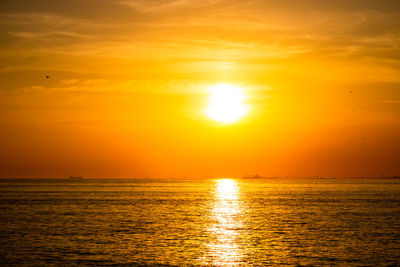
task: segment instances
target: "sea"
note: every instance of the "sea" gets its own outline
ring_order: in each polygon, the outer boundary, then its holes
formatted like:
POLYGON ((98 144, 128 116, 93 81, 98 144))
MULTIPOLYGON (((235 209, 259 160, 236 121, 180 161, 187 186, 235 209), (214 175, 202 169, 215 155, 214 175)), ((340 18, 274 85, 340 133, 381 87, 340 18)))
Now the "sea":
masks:
POLYGON ((400 266, 400 179, 232 179, 176 180, 113 180, 97 179, 70 180, 0 179, 0 266, 263 266, 400 266))

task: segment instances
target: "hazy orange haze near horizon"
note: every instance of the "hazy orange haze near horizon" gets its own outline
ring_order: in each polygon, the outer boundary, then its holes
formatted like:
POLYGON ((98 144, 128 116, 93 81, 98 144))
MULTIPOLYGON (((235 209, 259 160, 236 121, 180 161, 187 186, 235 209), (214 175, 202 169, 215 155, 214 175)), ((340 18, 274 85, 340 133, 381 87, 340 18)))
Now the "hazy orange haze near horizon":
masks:
POLYGON ((400 8, 398 1, 343 1, 265 1, 131 0, 122 1, 100 0, 49 1, 2 0, 0 7, 0 177, 66 177, 70 175, 82 175, 86 177, 236 177, 251 175, 304 177, 311 176, 359 176, 400 175, 400 8), (208 99, 208 87, 222 83, 238 86, 245 89, 250 112, 236 123, 224 125, 209 119, 204 113, 208 99))

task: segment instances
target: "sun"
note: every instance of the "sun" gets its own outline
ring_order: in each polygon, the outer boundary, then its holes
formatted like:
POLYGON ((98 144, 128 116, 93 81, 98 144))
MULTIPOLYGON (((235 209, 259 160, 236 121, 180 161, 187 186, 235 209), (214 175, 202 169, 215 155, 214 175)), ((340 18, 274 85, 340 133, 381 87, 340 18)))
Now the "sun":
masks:
POLYGON ((246 96, 243 89, 239 87, 229 84, 217 84, 207 88, 210 95, 208 106, 205 110, 205 114, 211 119, 224 124, 232 124, 240 120, 244 116, 248 113, 249 107, 245 103, 246 96))

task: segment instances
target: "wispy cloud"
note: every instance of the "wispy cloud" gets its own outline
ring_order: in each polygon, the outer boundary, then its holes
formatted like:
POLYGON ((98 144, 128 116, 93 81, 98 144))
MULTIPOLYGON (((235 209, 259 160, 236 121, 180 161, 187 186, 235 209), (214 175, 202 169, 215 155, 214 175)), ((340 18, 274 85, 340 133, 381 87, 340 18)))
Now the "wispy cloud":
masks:
MULTIPOLYGON (((180 72, 179 67, 192 65, 192 69, 197 72, 199 67, 204 68, 202 62, 218 64, 244 64, 251 62, 257 66, 267 68, 273 64, 283 68, 292 68, 300 63, 307 64, 344 65, 344 69, 357 66, 361 68, 358 79, 369 79, 374 75, 364 69, 368 66, 377 73, 373 79, 394 80, 400 69, 400 21, 399 10, 389 10, 393 2, 380 5, 368 0, 360 8, 350 3, 338 1, 336 8, 329 4, 314 4, 310 1, 302 1, 302 5, 293 1, 269 2, 255 0, 246 2, 221 0, 209 1, 197 1, 180 0, 156 1, 133 0, 131 1, 105 1, 85 3, 82 12, 89 15, 85 18, 64 7, 47 12, 38 9, 30 12, 16 8, 0 15, 0 27, 11 42, 0 44, 0 58, 7 58, 8 63, 3 62, 0 68, 6 71, 30 68, 43 68, 32 62, 18 63, 18 56, 37 57, 45 56, 54 60, 53 69, 64 70, 72 68, 76 71, 87 72, 90 62, 93 62, 93 72, 99 71, 99 64, 105 64, 121 73, 132 66, 142 66, 157 71, 153 64, 163 65, 171 72, 180 72), (99 16, 93 16, 88 13, 105 13, 108 7, 111 15, 124 8, 129 10, 124 12, 131 15, 130 19, 121 20, 104 20, 99 16), (71 58, 69 67, 65 61, 71 58)), ((349 75, 343 72, 341 77, 347 80, 349 75)))

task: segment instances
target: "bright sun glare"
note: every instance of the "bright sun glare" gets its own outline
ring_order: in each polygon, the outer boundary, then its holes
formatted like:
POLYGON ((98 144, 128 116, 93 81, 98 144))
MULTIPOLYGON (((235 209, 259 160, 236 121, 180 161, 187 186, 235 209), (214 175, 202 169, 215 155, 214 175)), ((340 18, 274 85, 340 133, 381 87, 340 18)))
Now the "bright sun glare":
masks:
POLYGON ((229 84, 218 84, 208 88, 210 95, 208 106, 205 110, 206 115, 210 118, 223 124, 232 124, 236 122, 248 113, 249 109, 245 102, 246 96, 244 93, 242 88, 229 84))
POLYGON ((221 180, 217 180, 217 190, 220 199, 234 199, 236 196, 238 190, 236 181, 232 179, 219 179, 221 180))

